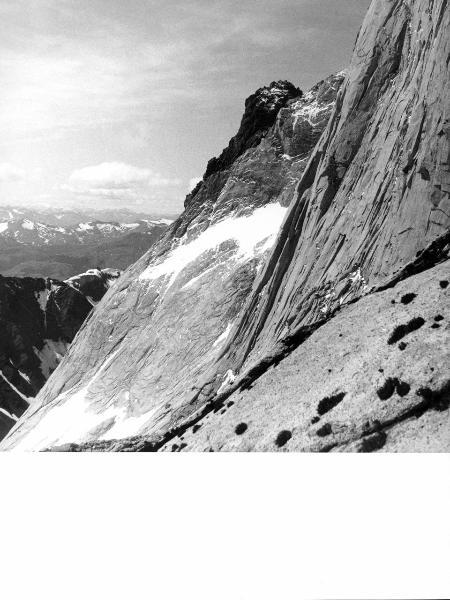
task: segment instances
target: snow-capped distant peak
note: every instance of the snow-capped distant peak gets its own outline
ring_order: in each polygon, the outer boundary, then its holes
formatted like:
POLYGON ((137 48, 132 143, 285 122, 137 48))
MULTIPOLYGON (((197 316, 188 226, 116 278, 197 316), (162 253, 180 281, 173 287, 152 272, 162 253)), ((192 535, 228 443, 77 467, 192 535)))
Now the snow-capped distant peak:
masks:
POLYGON ((36 229, 35 228, 35 223, 26 219, 22 222, 22 224, 21 225, 23 229, 32 230, 36 229))
POLYGON ((142 234, 154 234, 155 227, 164 227, 173 222, 168 219, 152 220, 143 218, 123 222, 94 220, 90 221, 81 221, 71 225, 67 225, 59 219, 59 215, 54 215, 58 220, 51 224, 44 221, 45 215, 39 215, 32 211, 20 214, 15 208, 2 213, 0 208, 0 239, 11 239, 18 243, 36 246, 44 246, 87 243, 112 239, 137 231, 142 234), (42 220, 34 218, 40 216, 42 220))

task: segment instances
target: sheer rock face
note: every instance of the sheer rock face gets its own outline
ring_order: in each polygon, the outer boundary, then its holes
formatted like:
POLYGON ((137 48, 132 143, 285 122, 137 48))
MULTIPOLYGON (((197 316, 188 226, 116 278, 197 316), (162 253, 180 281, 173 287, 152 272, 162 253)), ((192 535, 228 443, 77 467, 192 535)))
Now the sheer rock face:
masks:
POLYGON ((49 279, 0 277, 0 438, 4 436, 28 407, 29 403, 43 386, 66 352, 69 345, 92 309, 93 305, 100 299, 120 273, 112 268, 103 271, 93 270, 64 282, 49 279))
POLYGON ((302 325, 311 324, 330 313, 342 303, 353 299, 391 277, 433 240, 447 231, 450 223, 449 99, 450 11, 446 0, 374 0, 358 36, 348 76, 338 97, 335 111, 298 187, 295 200, 284 223, 276 245, 230 340, 227 367, 237 371, 256 362, 284 337, 302 325))
POLYGON ((32 449, 67 442, 121 438, 139 432, 164 432, 172 427, 173 415, 189 415, 196 410, 195 389, 218 358, 241 308, 251 291, 254 280, 275 239, 299 179, 314 147, 325 127, 344 76, 339 73, 320 83, 303 97, 298 89, 286 82, 275 82, 248 98, 239 131, 219 158, 209 163, 204 179, 187 198, 183 215, 170 227, 166 236, 123 275, 112 293, 107 296, 92 316, 58 370, 5 444, 32 449), (71 427, 63 427, 66 421, 71 421, 71 427))

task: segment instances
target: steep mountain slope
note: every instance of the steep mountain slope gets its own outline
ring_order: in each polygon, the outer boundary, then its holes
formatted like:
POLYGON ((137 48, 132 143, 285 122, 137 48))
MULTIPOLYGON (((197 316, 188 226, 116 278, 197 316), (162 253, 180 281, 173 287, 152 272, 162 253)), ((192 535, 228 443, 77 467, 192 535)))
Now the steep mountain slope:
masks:
POLYGON ((203 180, 187 198, 185 212, 170 228, 165 238, 124 274, 115 290, 96 311, 76 345, 28 413, 20 431, 34 427, 31 437, 25 440, 26 448, 87 439, 123 437, 157 421, 169 425, 173 409, 183 407, 192 398, 192 389, 220 354, 228 332, 248 295, 263 260, 273 243, 297 183, 312 150, 327 122, 343 75, 339 74, 319 84, 305 96, 289 82, 276 82, 259 90, 247 100, 240 129, 219 158, 210 161, 203 180))
MULTIPOLYGON (((227 449, 378 450, 446 450, 449 438, 448 297, 450 234, 450 128, 449 124, 450 12, 447 0, 373 0, 356 42, 352 61, 327 125, 311 157, 301 151, 307 134, 293 141, 299 122, 311 133, 328 103, 310 94, 294 101, 292 88, 281 81, 249 101, 243 123, 249 124, 249 133, 241 130, 220 157, 210 162, 203 183, 187 198, 185 214, 174 224, 161 244, 130 268, 113 293, 107 296, 33 407, 5 441, 2 448, 37 449, 69 442, 84 442, 83 450, 227 449), (259 107, 268 105, 270 119, 260 118, 259 107)), ((326 95, 338 86, 332 79, 321 86, 326 95)))
POLYGON ((119 275, 119 270, 107 269, 102 271, 92 270, 72 278, 66 282, 44 279, 0 277, 0 438, 3 437, 29 405, 30 398, 36 395, 66 352, 69 345, 95 304, 99 301, 119 275))

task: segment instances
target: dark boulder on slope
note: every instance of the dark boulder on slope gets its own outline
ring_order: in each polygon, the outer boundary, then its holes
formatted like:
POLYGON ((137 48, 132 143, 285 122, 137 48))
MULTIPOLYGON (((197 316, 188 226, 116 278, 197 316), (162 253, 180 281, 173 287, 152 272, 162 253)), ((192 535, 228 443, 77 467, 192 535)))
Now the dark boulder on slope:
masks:
POLYGON ((102 271, 93 270, 64 282, 49 279, 0 277, 0 437, 4 436, 28 407, 33 398, 37 394, 66 352, 69 345, 92 309, 121 273, 116 270, 106 269, 102 271))
POLYGON ((195 387, 220 354, 229 332, 274 241, 300 176, 331 112, 343 75, 339 74, 328 78, 303 97, 294 86, 281 82, 259 90, 248 100, 239 132, 197 188, 188 196, 184 213, 169 229, 167 235, 123 275, 113 293, 102 302, 61 366, 48 383, 13 435, 24 437, 24 447, 32 448, 66 442, 124 437, 158 422, 165 429, 170 426, 172 411, 184 409, 188 415, 196 407, 189 404, 195 387), (69 428, 58 429, 65 418, 74 424, 69 428), (53 408, 61 416, 57 427, 53 420, 53 408))

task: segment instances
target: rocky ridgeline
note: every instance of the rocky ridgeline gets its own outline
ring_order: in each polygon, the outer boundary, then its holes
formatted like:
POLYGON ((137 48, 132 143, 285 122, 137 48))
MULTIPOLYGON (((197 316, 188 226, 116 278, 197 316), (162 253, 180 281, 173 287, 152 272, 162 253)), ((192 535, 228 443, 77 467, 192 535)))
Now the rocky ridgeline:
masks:
POLYGON ((121 238, 132 233, 144 234, 158 240, 163 234, 167 226, 166 220, 160 221, 140 220, 132 223, 104 222, 90 222, 80 223, 75 226, 50 225, 21 218, 0 222, 0 245, 1 249, 8 248, 13 244, 27 245, 37 247, 46 246, 51 247, 78 244, 93 244, 121 238))
POLYGON ((246 108, 243 123, 262 122, 261 134, 239 132, 186 201, 186 209, 161 242, 130 269, 103 302, 31 409, 3 444, 3 448, 36 449, 59 446, 73 450, 310 450, 314 451, 449 450, 449 268, 450 232, 449 98, 450 12, 447 0, 374 0, 360 31, 349 70, 322 83, 306 94, 293 97, 294 88, 283 82, 272 84, 275 101, 258 102, 268 91, 259 91, 246 108), (251 108, 276 105, 279 110, 272 125, 246 114, 251 108), (60 427, 65 415, 77 421, 70 429, 60 427))
POLYGON ((95 304, 100 300, 121 272, 111 269, 92 270, 63 282, 48 279, 28 278, 0 277, 0 438, 4 436, 28 407, 31 399, 37 394, 66 352, 68 347, 95 304))

